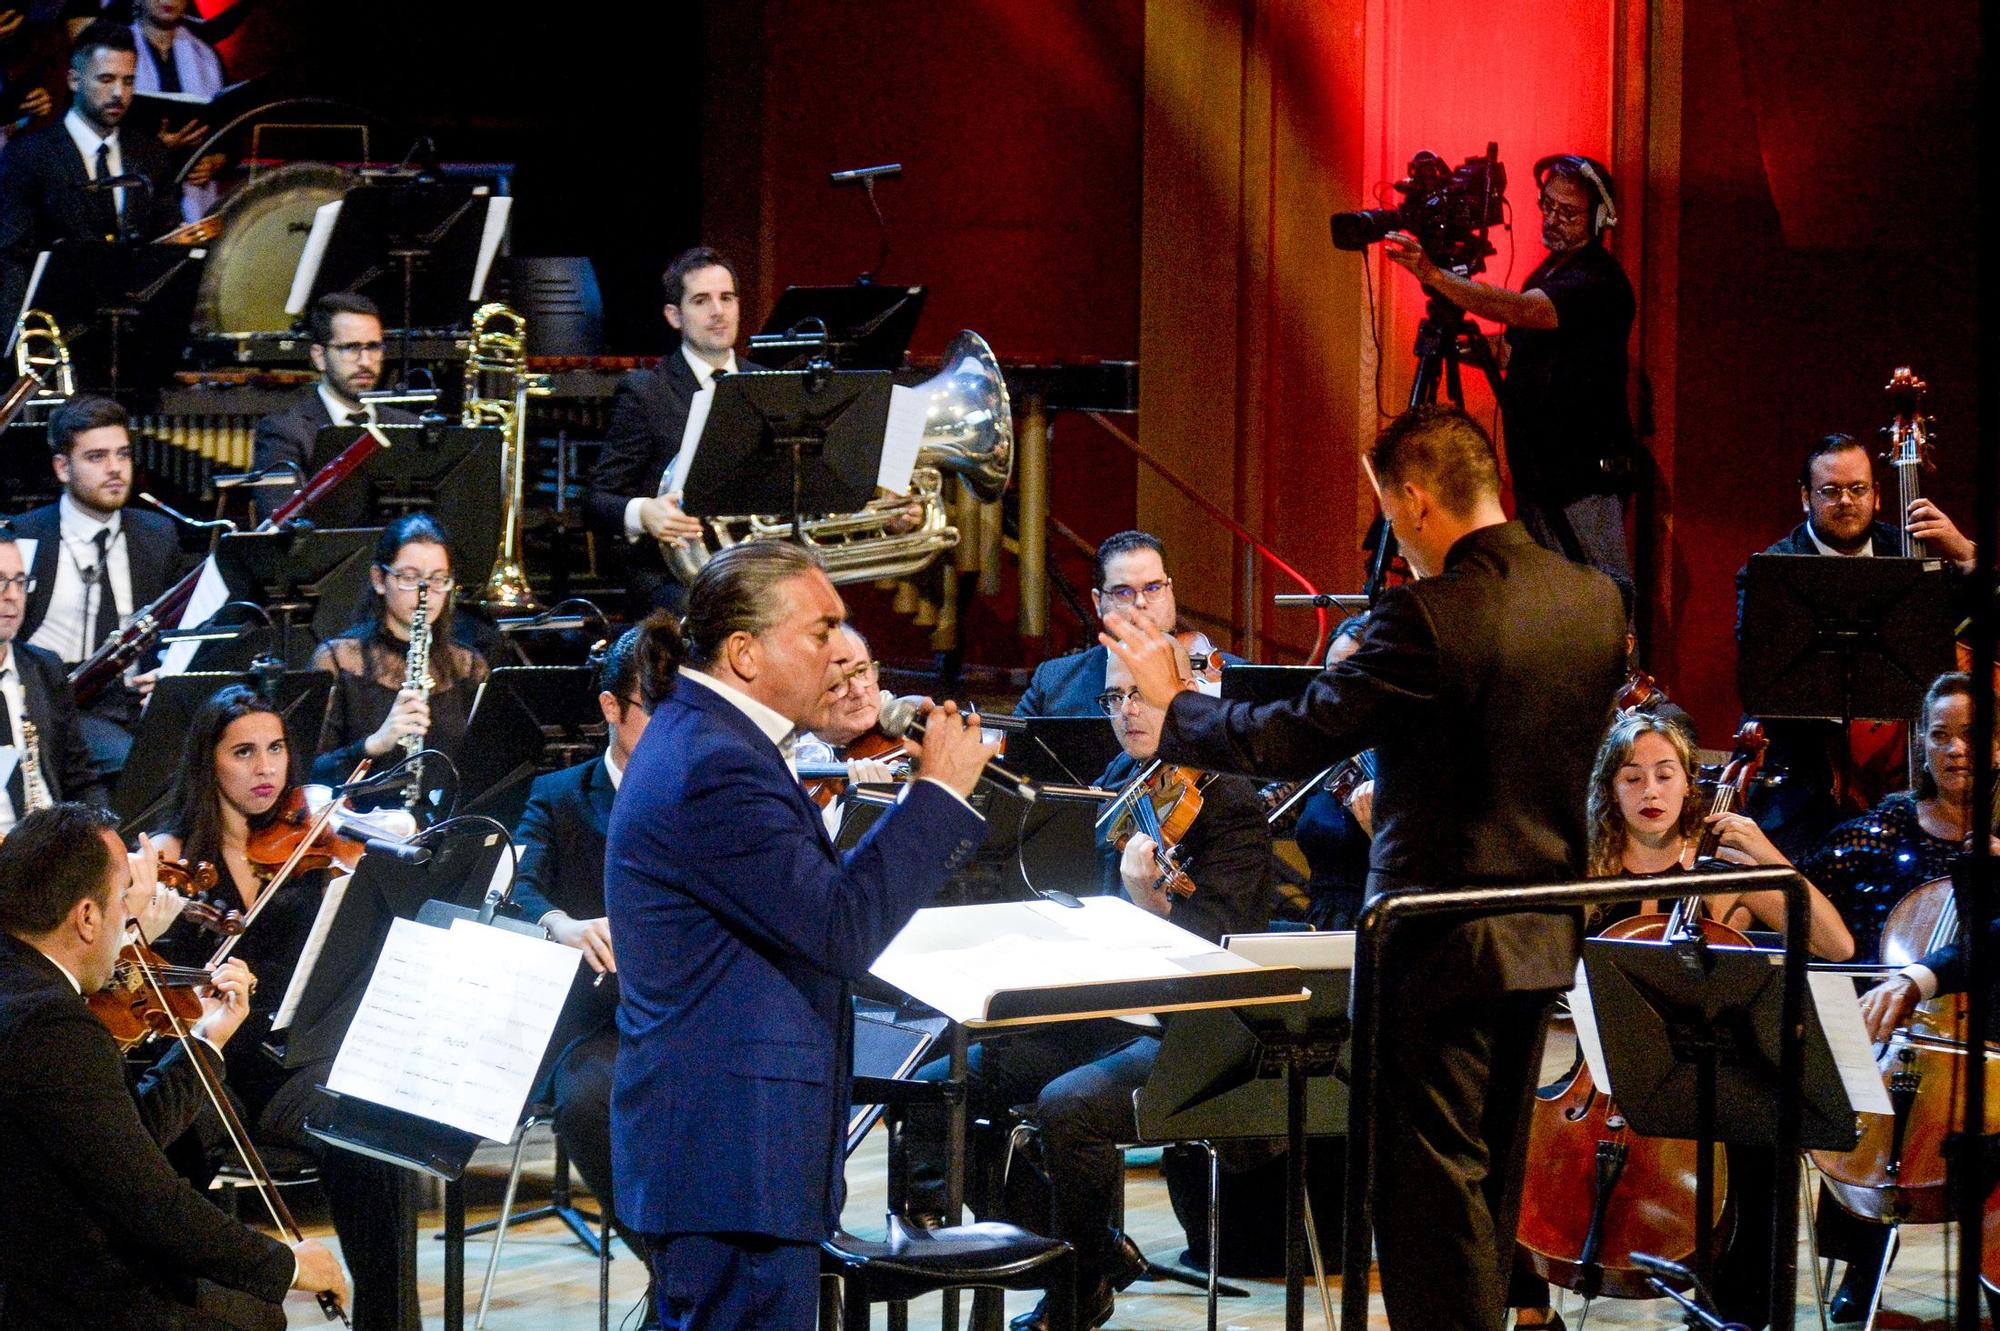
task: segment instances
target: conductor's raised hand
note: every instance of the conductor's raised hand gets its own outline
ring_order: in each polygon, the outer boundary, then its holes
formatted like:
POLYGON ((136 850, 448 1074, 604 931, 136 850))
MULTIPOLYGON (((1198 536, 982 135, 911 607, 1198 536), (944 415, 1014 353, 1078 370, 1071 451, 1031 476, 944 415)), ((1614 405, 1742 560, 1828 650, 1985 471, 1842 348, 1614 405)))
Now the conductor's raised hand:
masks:
POLYGON ((920 714, 924 731, 921 741, 912 735, 904 742, 912 762, 913 778, 937 780, 963 797, 970 797, 987 763, 999 753, 1000 743, 985 743, 976 713, 961 713, 955 701, 936 704, 926 701, 920 714))
POLYGON ((1115 610, 1106 615, 1098 640, 1124 663, 1142 697, 1148 704, 1163 710, 1169 707, 1176 696, 1188 687, 1183 664, 1185 654, 1177 655, 1178 644, 1168 635, 1138 619, 1129 612, 1115 610))

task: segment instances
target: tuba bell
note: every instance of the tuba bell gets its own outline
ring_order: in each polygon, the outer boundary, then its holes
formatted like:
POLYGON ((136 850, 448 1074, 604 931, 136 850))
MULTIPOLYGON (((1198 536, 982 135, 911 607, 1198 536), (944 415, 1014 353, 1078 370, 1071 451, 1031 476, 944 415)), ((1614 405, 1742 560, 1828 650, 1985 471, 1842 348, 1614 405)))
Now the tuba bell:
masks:
POLYGON ((500 548, 492 572, 476 600, 483 606, 499 612, 532 612, 537 606, 523 565, 521 536, 527 460, 527 398, 550 392, 548 377, 527 372, 525 319, 511 307, 497 302, 483 305, 473 315, 465 372, 461 422, 467 427, 496 426, 502 431, 502 479, 503 513, 500 548))
POLYGON ((690 583, 714 552, 745 541, 795 539, 819 552, 835 585, 905 577, 920 571, 960 543, 960 532, 951 524, 943 495, 943 475, 956 475, 981 502, 996 501, 1005 490, 1012 472, 1014 440, 1009 395, 1000 366, 983 337, 963 330, 946 350, 941 371, 915 388, 925 402, 925 421, 909 494, 879 496, 859 512, 807 519, 795 535, 790 517, 770 515, 703 518, 704 538, 666 552, 669 565, 684 583, 690 583))

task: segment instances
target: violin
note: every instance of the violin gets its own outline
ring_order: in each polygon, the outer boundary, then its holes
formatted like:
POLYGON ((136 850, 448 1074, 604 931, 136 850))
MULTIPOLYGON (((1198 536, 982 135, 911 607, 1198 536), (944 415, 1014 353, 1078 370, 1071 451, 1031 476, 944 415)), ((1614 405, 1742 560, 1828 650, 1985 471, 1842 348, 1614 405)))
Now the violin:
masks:
POLYGON ((1135 778, 1099 819, 1113 845, 1121 851, 1135 833, 1145 833, 1155 844, 1160 873, 1154 888, 1180 898, 1192 896, 1198 889, 1186 866, 1182 841, 1204 808, 1202 789, 1210 775, 1193 768, 1167 765, 1155 760, 1135 778))
POLYGON ((175 891, 185 899, 177 918, 186 920, 201 930, 225 938, 241 933, 244 926, 241 910, 216 906, 202 898, 216 887, 220 877, 215 865, 205 861, 192 865, 185 859, 160 862, 157 867, 157 880, 160 885, 175 891))
POLYGON ((1374 750, 1368 748, 1302 781, 1274 783, 1258 792, 1265 812, 1267 825, 1274 827, 1308 794, 1325 793, 1344 806, 1359 785, 1376 778, 1376 756, 1374 750))
POLYGON ((154 1036, 174 1036, 176 1021, 187 1027, 202 1016, 202 1004, 194 988, 209 983, 212 974, 208 969, 174 966, 137 939, 121 946, 110 983, 87 998, 90 1012, 104 1025, 122 1050, 128 1050, 154 1036))
POLYGON ((889 736, 877 726, 864 733, 844 746, 844 757, 836 764, 800 764, 798 771, 807 794, 821 808, 827 807, 845 790, 848 780, 848 761, 871 760, 893 765, 901 763, 905 766, 906 747, 902 741, 889 736))
POLYGON ((353 872, 366 848, 362 841, 338 835, 308 807, 305 786, 293 786, 286 794, 267 823, 250 831, 245 851, 252 868, 268 874, 279 870, 296 858, 295 873, 337 868, 343 872, 353 872))
MULTIPOLYGON (((1527 1265, 1546 1281, 1591 1297, 1652 1298, 1656 1294, 1631 1254, 1669 1255, 1677 1263, 1694 1258, 1698 1147, 1693 1141, 1638 1136, 1632 1132, 1614 1100, 1598 1089, 1581 1058, 1569 1079, 1547 1098, 1538 1096, 1531 1110, 1528 1177, 1537 1181, 1523 1196, 1517 1242, 1527 1265)), ((1670 912, 1645 914, 1619 922, 1600 932, 1604 938, 1661 939, 1688 937, 1697 930, 1710 945, 1749 946, 1743 934, 1705 916, 1699 892, 1677 901, 1670 912)), ((1710 813, 1731 812, 1756 777, 1767 744, 1760 725, 1752 721, 1739 730, 1735 749, 1714 797, 1710 813)), ((1718 1144, 1713 1159, 1712 1231, 1717 1244, 1727 1240, 1727 1162, 1718 1144)), ((1696 859, 1713 858, 1720 833, 1705 831, 1696 859)))
POLYGON ((1667 693, 1650 674, 1635 666, 1616 698, 1615 706, 1621 716, 1643 711, 1652 711, 1669 701, 1667 693))
POLYGON ((1195 630, 1177 630, 1173 636, 1187 652, 1191 678, 1212 683, 1219 683, 1225 663, 1221 652, 1215 648, 1205 633, 1195 630))

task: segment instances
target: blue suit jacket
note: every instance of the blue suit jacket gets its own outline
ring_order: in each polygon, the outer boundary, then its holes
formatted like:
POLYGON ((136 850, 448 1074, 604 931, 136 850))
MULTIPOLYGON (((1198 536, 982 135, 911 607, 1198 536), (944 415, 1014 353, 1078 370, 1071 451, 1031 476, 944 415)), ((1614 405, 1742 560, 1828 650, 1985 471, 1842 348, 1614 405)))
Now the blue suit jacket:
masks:
POLYGON ((617 1213, 634 1229, 649 1234, 740 1232, 814 1243, 831 1233, 843 1198, 841 1142, 848 1110, 851 1022, 847 988, 983 838, 983 821, 943 788, 922 782, 843 859, 827 838, 820 816, 771 743, 739 709, 701 684, 682 681, 656 711, 625 775, 612 815, 606 858, 606 902, 621 961, 620 1044, 611 1102, 617 1213))

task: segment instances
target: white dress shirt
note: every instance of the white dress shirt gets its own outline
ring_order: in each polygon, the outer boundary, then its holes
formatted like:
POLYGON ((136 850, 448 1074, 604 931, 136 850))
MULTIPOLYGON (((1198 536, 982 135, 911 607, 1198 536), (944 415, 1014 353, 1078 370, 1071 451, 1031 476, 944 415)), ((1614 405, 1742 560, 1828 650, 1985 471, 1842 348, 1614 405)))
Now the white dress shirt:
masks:
POLYGON ((322 381, 317 387, 316 391, 332 423, 341 426, 350 424, 350 417, 358 412, 364 416, 367 424, 378 424, 376 405, 372 402, 363 401, 357 409, 342 402, 322 381))
MULTIPOLYGON (((100 143, 108 147, 108 168, 112 176, 123 174, 122 157, 118 130, 114 129, 109 136, 102 136, 72 107, 65 115, 63 122, 65 128, 84 160, 86 174, 93 182, 97 177, 97 154, 100 143)), ((115 211, 122 216, 126 205, 127 190, 122 186, 112 190, 115 211)))
MULTIPOLYGON (((697 392, 707 391, 712 388, 717 368, 695 353, 684 340, 679 347, 679 353, 691 368, 697 381, 697 392)), ((629 499, 625 511, 625 533, 629 541, 636 542, 645 535, 643 524, 639 518, 640 506, 653 496, 642 496, 629 499)), ((732 348, 725 366, 718 367, 726 373, 738 373, 738 364, 732 348)), ((671 474, 674 459, 670 459, 659 483, 664 484, 666 475, 671 474)))
POLYGON ((795 753, 798 730, 791 721, 773 709, 717 677, 682 665, 677 672, 681 680, 694 682, 717 693, 746 715, 753 723, 775 746, 795 779, 797 775, 795 753))
POLYGON ((1806 525, 1809 537, 1821 556, 1830 556, 1871 557, 1874 553, 1871 535, 1858 550, 1850 552, 1840 551, 1824 543, 1809 519, 1806 525))
MULTIPOLYGON (((13 750, 17 768, 21 754, 22 726, 27 716, 24 687, 17 669, 11 642, 0 645, 0 699, 6 707, 13 737, 13 750)), ((13 804, 8 782, 0 782, 0 835, 11 830, 19 816, 13 804)))
POLYGON ((128 545, 122 529, 122 513, 114 513, 107 522, 96 518, 64 493, 58 501, 60 550, 56 563, 55 578, 44 619, 30 639, 30 644, 53 652, 70 665, 83 661, 85 636, 95 625, 99 596, 104 594, 105 581, 87 586, 82 575, 85 569, 95 569, 98 557, 94 536, 108 528, 111 533, 107 556, 109 587, 121 627, 134 609, 128 545))

